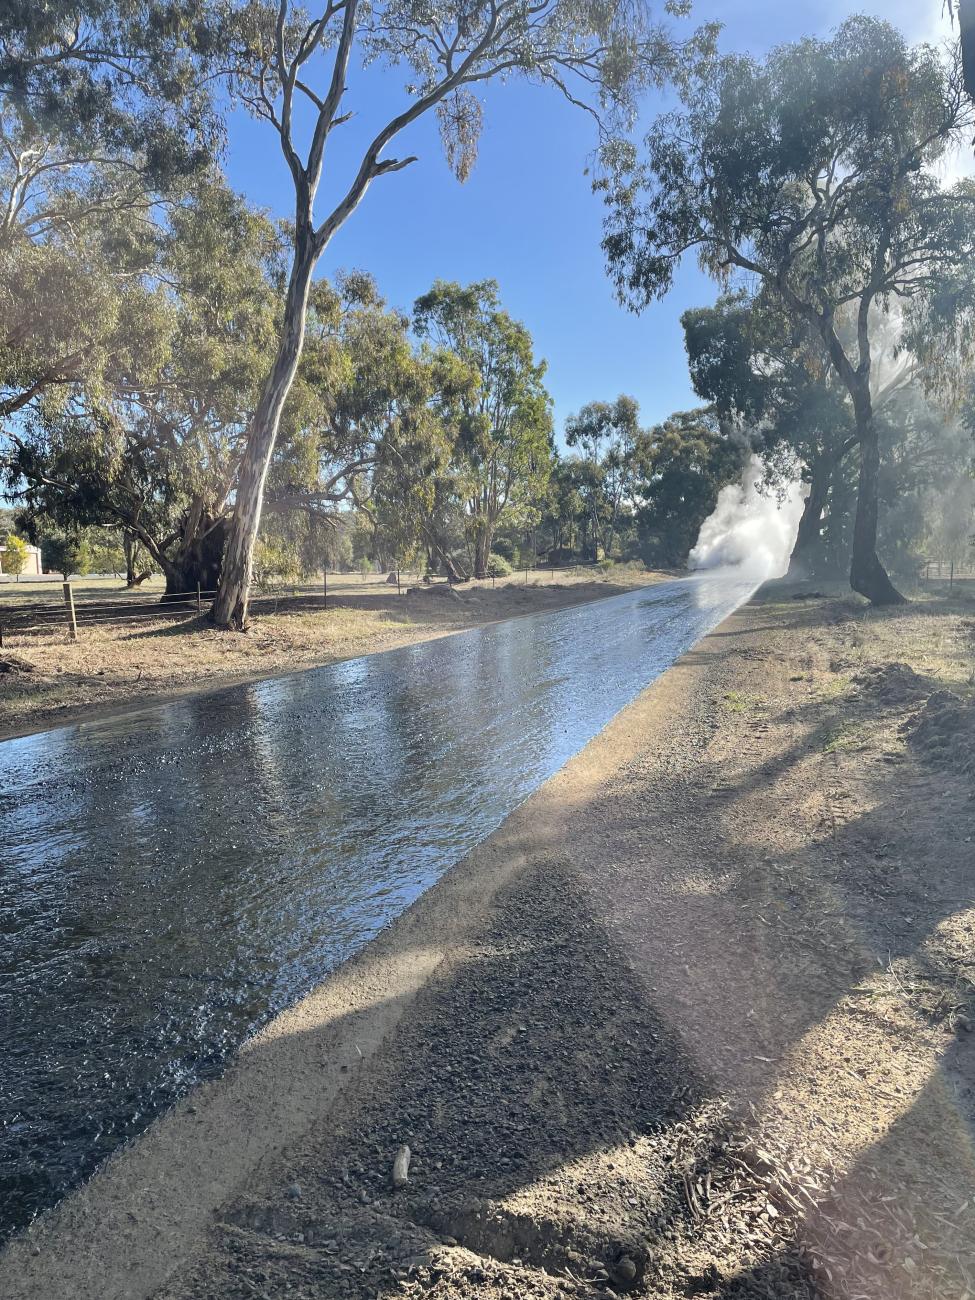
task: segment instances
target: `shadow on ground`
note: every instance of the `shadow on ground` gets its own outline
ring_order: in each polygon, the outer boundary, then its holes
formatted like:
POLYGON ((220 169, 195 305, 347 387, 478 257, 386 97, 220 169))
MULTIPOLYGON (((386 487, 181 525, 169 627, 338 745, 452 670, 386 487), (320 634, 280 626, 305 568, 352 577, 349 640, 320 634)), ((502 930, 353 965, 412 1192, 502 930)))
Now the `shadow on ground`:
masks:
MULTIPOLYGON (((864 676, 838 696, 797 692, 791 665, 763 634, 826 633, 852 618, 846 606, 803 604, 716 635, 748 644, 711 660, 707 689, 658 752, 641 755, 595 803, 571 807, 558 834, 510 845, 528 864, 460 955, 429 982, 362 1088, 349 1090, 326 1131, 308 1133, 246 1195, 225 1206, 211 1252, 164 1293, 170 1299, 255 1295, 497 1297, 636 1295, 894 1300, 963 1295, 975 1275, 975 1165, 972 1136, 975 1037, 962 1032, 975 995, 972 961, 952 949, 972 927, 971 785, 890 739, 923 704, 936 680, 864 676), (730 722, 722 702, 731 688, 755 690, 765 703, 730 722), (413 1152, 408 1184, 392 1188, 391 1163, 404 1142, 413 1152), (832 728, 838 713, 845 727, 861 727, 853 748, 837 747, 832 728)), ((683 662, 709 666, 703 650, 683 662)))

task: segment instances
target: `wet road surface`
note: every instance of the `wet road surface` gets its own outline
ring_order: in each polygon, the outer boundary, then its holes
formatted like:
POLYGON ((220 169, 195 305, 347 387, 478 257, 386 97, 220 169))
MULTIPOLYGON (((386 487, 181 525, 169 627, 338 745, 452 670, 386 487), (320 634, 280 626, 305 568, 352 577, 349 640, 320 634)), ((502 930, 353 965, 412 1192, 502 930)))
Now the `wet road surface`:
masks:
POLYGON ((197 1081, 215 1075, 247 1036, 365 943, 602 729, 625 704, 751 593, 755 583, 718 575, 667 583, 573 608, 489 625, 447 638, 0 744, 0 1239, 52 1204, 197 1081))

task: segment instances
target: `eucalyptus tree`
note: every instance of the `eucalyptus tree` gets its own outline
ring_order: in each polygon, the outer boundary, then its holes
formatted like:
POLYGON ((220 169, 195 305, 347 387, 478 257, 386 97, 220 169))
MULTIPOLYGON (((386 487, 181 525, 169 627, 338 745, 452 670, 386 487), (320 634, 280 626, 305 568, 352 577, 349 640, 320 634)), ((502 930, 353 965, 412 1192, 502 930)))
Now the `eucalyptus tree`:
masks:
POLYGON ((455 502, 456 486, 452 460, 461 399, 470 396, 478 376, 450 349, 414 345, 408 316, 387 307, 371 277, 360 272, 338 277, 334 288, 318 280, 312 287, 306 341, 296 381, 285 409, 277 453, 269 475, 265 509, 302 513, 334 529, 339 508, 355 508, 372 524, 374 549, 405 559, 423 545, 436 563, 452 568, 442 515, 455 502))
MULTIPOLYGON (((299 363, 309 291, 316 264, 332 238, 356 209, 373 183, 416 162, 414 155, 392 157, 386 150, 415 122, 431 112, 437 117, 448 162, 461 180, 467 176, 475 160, 483 110, 476 93, 487 81, 520 78, 553 89, 592 114, 606 131, 633 117, 639 92, 681 74, 688 62, 711 45, 713 29, 680 44, 651 16, 643 0, 476 0, 461 5, 417 0, 318 0, 307 13, 288 1, 241 0, 224 26, 233 33, 233 85, 241 98, 275 132, 295 188, 293 256, 277 349, 251 421, 214 621, 221 626, 241 628, 246 624, 251 555, 259 527, 264 490, 282 414, 299 363), (402 105, 355 149, 350 167, 344 168, 332 137, 355 113, 353 68, 356 62, 407 71, 402 105), (333 191, 322 212, 316 212, 316 199, 323 178, 333 191)), ((678 17, 687 14, 688 0, 669 0, 667 10, 678 17)))
POLYGON ((537 522, 537 511, 550 473, 553 456, 551 402, 544 385, 545 363, 535 360, 531 334, 500 307, 498 287, 494 281, 475 282, 467 287, 438 280, 430 291, 416 300, 413 323, 419 336, 430 339, 442 350, 451 352, 476 376, 476 384, 460 402, 454 452, 464 495, 475 577, 486 578, 495 531, 502 519, 528 527, 537 522))
POLYGON ((219 67, 223 7, 200 0, 95 0, 8 0, 0 9, 0 102, 4 117, 5 144, 17 140, 26 147, 25 169, 36 170, 38 149, 46 155, 41 165, 51 175, 86 164, 102 171, 109 188, 138 174, 146 190, 161 192, 179 177, 195 173, 211 161, 222 131, 208 88, 219 67))
POLYGON ((471 484, 464 463, 457 457, 457 440, 464 410, 479 384, 479 376, 451 350, 422 347, 414 357, 409 402, 398 402, 396 413, 378 444, 369 502, 363 508, 372 525, 374 552, 400 562, 414 561, 424 554, 430 571, 442 571, 452 583, 464 580, 471 575, 461 556, 466 540, 464 503, 471 484))
POLYGON ((639 406, 634 398, 620 394, 614 403, 590 402, 565 422, 566 445, 582 449, 585 467, 584 482, 580 487, 586 500, 586 508, 596 548, 608 556, 612 553, 624 509, 630 503, 635 472, 635 450, 639 432, 639 406))
POLYGON ((641 555, 648 565, 684 565, 706 518, 714 511, 720 489, 740 477, 744 453, 740 443, 725 434, 713 408, 703 408, 673 414, 660 424, 639 434, 635 453, 637 473, 633 484, 641 555))
POLYGON ((152 256, 145 265, 141 248, 130 275, 113 274, 108 262, 114 251, 116 272, 125 263, 126 239, 143 240, 141 222, 110 213, 98 259, 105 276, 96 276, 90 304, 92 319, 112 323, 113 352, 104 365, 84 366, 62 384, 47 383, 5 433, 9 451, 1 461, 8 487, 40 529, 48 520, 70 531, 89 525, 121 527, 165 573, 168 591, 214 587, 219 574, 222 544, 249 407, 256 399, 280 309, 283 263, 280 233, 215 178, 198 184, 190 197, 170 211, 166 226, 153 229, 152 256))
POLYGON ((886 504, 881 526, 884 540, 904 572, 916 573, 922 558, 933 557, 958 562, 971 557, 975 526, 975 467, 971 435, 954 413, 948 413, 925 393, 919 383, 914 383, 887 405, 881 420, 881 498, 886 504))
POLYGON ((775 491, 801 474, 808 487, 790 562, 790 572, 811 572, 822 564, 822 523, 836 475, 857 442, 850 397, 833 369, 820 336, 806 322, 785 312, 773 296, 739 292, 722 295, 712 307, 687 310, 681 317, 692 384, 699 397, 712 403, 722 425, 745 441, 764 462, 768 489, 775 491))
POLYGON ((88 156, 73 157, 41 140, 27 145, 9 106, 0 99, 0 438, 15 425, 14 417, 56 389, 63 393, 80 381, 123 370, 140 338, 141 278, 152 269, 158 243, 158 229, 152 213, 153 201, 139 177, 110 163, 93 164, 88 156))
MULTIPOLYGON (((118 526, 162 569, 170 593, 218 586, 245 446, 249 415, 258 398, 283 308, 287 253, 281 231, 214 177, 171 211, 149 275, 128 282, 135 301, 125 363, 102 368, 96 379, 57 390, 51 387, 9 439, 15 449, 6 459, 6 480, 40 530, 50 521, 62 527, 118 526)), ((323 564, 342 508, 368 509, 374 476, 383 461, 415 464, 408 477, 417 493, 423 441, 435 440, 435 414, 455 385, 469 379, 454 357, 415 347, 406 315, 387 309, 370 277, 355 273, 312 285, 302 363, 284 411, 267 493, 276 553, 300 543, 304 564, 323 564)))
POLYGON ((579 479, 580 461, 576 458, 556 457, 543 504, 542 532, 544 539, 543 548, 548 550, 553 564, 572 557, 576 550, 577 532, 584 531, 589 515, 579 479))
POLYGON ((119 375, 143 333, 139 319, 140 279, 153 264, 162 204, 182 194, 191 178, 204 172, 219 143, 220 122, 206 90, 218 27, 209 28, 202 3, 176 7, 153 0, 51 0, 41 5, 16 1, 0 8, 0 437, 20 427, 21 415, 54 390, 63 395, 81 382, 91 386, 101 374, 119 375))
POLYGON ((863 16, 846 20, 829 40, 807 39, 777 48, 761 63, 739 55, 717 59, 682 86, 680 107, 658 119, 646 139, 644 153, 618 144, 606 149, 607 174, 601 181, 609 208, 604 248, 621 297, 637 309, 666 292, 682 258, 692 250, 718 279, 740 272, 756 277, 784 308, 817 332, 852 404, 859 452, 858 494, 850 573, 852 587, 878 605, 902 600, 877 555, 879 439, 871 387, 879 324, 894 300, 911 300, 927 294, 946 267, 965 264, 975 251, 974 190, 968 182, 944 191, 930 169, 954 145, 970 138, 975 112, 963 89, 960 65, 927 46, 910 47, 888 23, 863 16), (839 324, 844 309, 854 313, 852 340, 844 340, 839 324))

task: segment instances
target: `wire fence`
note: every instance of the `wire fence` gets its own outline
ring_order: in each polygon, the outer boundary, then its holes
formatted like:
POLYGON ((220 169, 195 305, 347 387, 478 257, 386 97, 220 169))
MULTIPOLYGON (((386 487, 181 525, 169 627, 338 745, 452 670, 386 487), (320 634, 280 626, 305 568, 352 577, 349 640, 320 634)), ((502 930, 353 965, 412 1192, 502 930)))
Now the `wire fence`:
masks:
POLYGON ((952 560, 936 559, 924 559, 920 568, 920 578, 925 581, 936 580, 947 580, 950 584, 957 580, 975 578, 975 562, 967 561, 961 562, 952 560))
MULTIPOLYGON (((13 638, 63 634, 76 641, 86 630, 164 621, 193 620, 209 612, 217 591, 198 588, 187 592, 116 596, 78 594, 72 582, 63 582, 58 595, 22 598, 13 586, 9 598, 0 586, 0 649, 13 638)), ((388 589, 401 595, 411 584, 447 585, 447 579, 393 570, 387 578, 377 574, 361 575, 343 574, 336 583, 336 575, 325 574, 314 583, 286 583, 255 590, 249 604, 257 613, 307 609, 328 609, 330 599, 348 600, 388 589)), ((599 568, 599 562, 587 561, 553 564, 541 561, 513 569, 505 578, 509 581, 529 580, 530 574, 542 578, 547 574, 599 568)))
MULTIPOLYGON (((0 594, 0 649, 13 638, 65 632, 71 640, 77 640, 84 630, 115 626, 126 627, 142 623, 177 622, 201 618, 210 611, 217 591, 198 588, 194 591, 160 594, 154 597, 122 597, 83 596, 76 593, 72 583, 63 583, 59 598, 20 600, 6 604, 0 594)), ((331 596, 327 579, 314 585, 288 585, 256 591, 249 601, 252 609, 265 612, 302 608, 327 609, 331 596)), ((342 588, 342 595, 361 594, 347 585, 342 588)))
POLYGON ((78 639, 80 629, 101 626, 198 617, 211 605, 216 592, 198 590, 191 592, 160 595, 156 597, 128 597, 78 596, 70 582, 62 583, 59 597, 6 600, 0 595, 0 648, 13 637, 49 634, 63 629, 71 639, 78 639))

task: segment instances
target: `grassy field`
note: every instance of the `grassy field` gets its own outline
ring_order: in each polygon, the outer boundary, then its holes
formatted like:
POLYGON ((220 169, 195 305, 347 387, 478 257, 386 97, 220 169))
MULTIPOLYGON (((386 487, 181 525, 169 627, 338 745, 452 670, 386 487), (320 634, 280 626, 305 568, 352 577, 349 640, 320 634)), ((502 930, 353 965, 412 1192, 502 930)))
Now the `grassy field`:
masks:
POLYGON ((163 590, 159 579, 130 592, 115 578, 84 578, 73 584, 78 616, 79 640, 70 640, 66 618, 30 635, 17 629, 17 621, 39 604, 64 609, 60 583, 50 580, 0 584, 0 624, 9 619, 0 658, 0 737, 7 737, 144 701, 314 666, 416 642, 494 620, 596 599, 668 576, 650 573, 639 566, 616 566, 605 573, 589 567, 531 574, 465 584, 451 594, 445 585, 423 588, 413 576, 401 575, 402 593, 382 575, 329 575, 329 603, 325 610, 317 582, 294 597, 289 589, 255 605, 251 628, 246 635, 217 632, 194 613, 179 618, 159 614, 153 604, 163 590), (124 601, 134 616, 125 619, 87 612, 90 602, 124 601))

